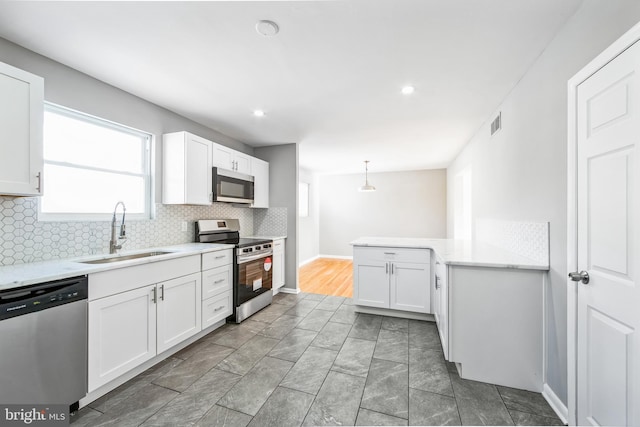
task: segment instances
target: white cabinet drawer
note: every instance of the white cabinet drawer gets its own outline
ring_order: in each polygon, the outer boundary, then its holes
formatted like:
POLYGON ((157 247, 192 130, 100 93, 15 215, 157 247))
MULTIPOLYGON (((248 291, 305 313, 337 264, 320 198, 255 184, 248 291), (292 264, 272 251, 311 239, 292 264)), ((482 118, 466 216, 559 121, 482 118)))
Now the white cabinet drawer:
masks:
POLYGON ((225 265, 217 268, 207 270, 202 272, 202 299, 205 300, 223 292, 232 290, 232 265, 225 265))
POLYGON ((219 321, 223 320, 227 317, 232 314, 232 291, 227 291, 223 293, 203 301, 202 302, 202 328, 204 329, 214 324, 219 321))
POLYGON ((354 257, 360 257, 364 259, 382 261, 391 261, 415 263, 430 263, 431 249, 392 248, 380 247, 364 247, 356 246, 354 249, 354 257))
POLYGON ((233 254, 232 249, 226 249, 219 251, 206 253, 202 254, 202 269, 203 271, 233 263, 233 254))

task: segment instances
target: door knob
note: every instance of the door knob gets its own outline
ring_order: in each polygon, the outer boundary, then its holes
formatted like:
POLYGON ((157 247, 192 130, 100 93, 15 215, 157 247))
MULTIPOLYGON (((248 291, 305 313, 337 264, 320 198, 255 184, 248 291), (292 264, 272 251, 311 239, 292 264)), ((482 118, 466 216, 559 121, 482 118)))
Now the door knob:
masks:
POLYGON ((571 278, 572 281, 577 282, 581 282, 584 284, 588 284, 590 279, 589 276, 588 272, 584 271, 580 271, 582 272, 575 272, 569 273, 568 277, 571 278))

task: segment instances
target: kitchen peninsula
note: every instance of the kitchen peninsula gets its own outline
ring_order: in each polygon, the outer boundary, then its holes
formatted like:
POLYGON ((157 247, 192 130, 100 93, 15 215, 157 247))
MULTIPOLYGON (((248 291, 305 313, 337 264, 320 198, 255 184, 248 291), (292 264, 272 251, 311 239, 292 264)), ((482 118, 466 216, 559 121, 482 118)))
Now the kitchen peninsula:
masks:
POLYGON ((400 317, 435 320, 438 328, 445 359, 456 364, 461 377, 506 386, 540 392, 543 385, 543 292, 548 264, 483 242, 443 239, 363 237, 352 242, 354 273, 354 303, 358 312, 390 315, 400 317))

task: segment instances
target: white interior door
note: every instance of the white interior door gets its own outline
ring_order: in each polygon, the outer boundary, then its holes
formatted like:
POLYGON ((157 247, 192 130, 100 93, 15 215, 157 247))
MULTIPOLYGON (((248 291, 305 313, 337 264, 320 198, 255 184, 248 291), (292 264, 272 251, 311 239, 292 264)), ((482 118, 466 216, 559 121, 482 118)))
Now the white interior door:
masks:
POLYGON ((640 135, 640 43, 636 43, 578 86, 577 117, 577 155, 578 183, 577 201, 578 235, 578 269, 586 270, 591 279, 588 284, 578 283, 577 322, 577 424, 582 425, 640 425, 640 340, 637 332, 640 327, 640 292, 638 288, 639 244, 640 229, 639 186, 640 157, 638 151, 640 135))

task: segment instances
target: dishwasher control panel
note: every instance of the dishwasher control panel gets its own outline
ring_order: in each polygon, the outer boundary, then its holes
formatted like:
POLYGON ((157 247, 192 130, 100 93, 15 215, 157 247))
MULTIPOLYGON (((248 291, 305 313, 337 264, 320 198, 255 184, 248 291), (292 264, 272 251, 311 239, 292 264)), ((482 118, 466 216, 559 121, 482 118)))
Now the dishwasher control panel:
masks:
POLYGON ((87 280, 86 276, 78 277, 24 287, 0 293, 0 320, 35 312, 76 301, 81 300, 86 300, 88 291, 87 280))

